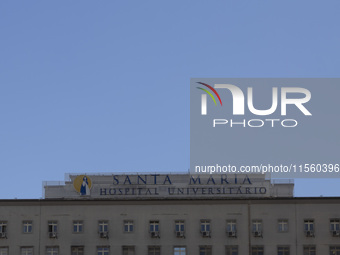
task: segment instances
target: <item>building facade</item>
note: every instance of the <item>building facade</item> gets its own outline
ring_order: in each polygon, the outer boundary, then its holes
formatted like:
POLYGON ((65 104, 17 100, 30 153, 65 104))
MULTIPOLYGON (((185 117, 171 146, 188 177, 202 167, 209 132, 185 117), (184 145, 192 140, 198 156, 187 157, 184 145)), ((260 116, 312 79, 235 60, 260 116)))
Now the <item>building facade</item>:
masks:
POLYGON ((216 175, 194 176, 187 174, 162 175, 152 174, 113 175, 70 175, 65 183, 58 185, 45 184, 45 199, 23 200, 0 200, 0 255, 15 254, 80 255, 84 254, 109 255, 195 255, 237 255, 308 254, 340 254, 340 198, 294 198, 293 193, 293 183, 273 183, 262 176, 254 175, 244 175, 232 176, 216 175))

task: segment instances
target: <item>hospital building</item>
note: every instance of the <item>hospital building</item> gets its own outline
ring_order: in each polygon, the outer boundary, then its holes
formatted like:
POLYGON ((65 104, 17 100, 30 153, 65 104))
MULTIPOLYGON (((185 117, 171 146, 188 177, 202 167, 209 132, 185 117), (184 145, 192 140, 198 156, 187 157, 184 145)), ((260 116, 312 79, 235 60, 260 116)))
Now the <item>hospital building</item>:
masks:
POLYGON ((219 174, 209 175, 196 175, 187 173, 157 173, 67 174, 63 182, 43 182, 44 192, 42 199, 12 199, 0 200, 0 255, 162 255, 320 255, 340 255, 340 197, 294 197, 294 183, 290 180, 271 180, 262 175, 254 174, 223 175, 219 174))

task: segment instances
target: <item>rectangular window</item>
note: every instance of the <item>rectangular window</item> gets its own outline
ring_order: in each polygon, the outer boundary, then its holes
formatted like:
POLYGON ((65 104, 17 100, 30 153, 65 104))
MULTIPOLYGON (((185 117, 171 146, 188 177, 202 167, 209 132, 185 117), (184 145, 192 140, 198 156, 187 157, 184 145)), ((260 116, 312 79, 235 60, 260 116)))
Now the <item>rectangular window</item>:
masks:
POLYGON ((257 232, 261 232, 262 230, 262 220, 253 220, 252 223, 252 231, 253 233, 257 232))
POLYGON ((5 221, 0 221, 0 233, 7 233, 7 222, 5 221))
POLYGON ((330 222, 330 230, 333 231, 340 231, 340 219, 331 219, 330 222))
POLYGON ((236 232, 236 220, 227 220, 227 232, 236 232))
POLYGON ((8 255, 9 253, 9 252, 8 249, 9 251, 8 247, 0 247, 0 255, 8 255))
POLYGON ((238 246, 226 246, 226 255, 238 255, 238 246))
POLYGON ((82 233, 83 231, 83 221, 73 221, 73 232, 76 233, 82 233))
POLYGON ((59 248, 57 247, 46 247, 46 255, 58 255, 59 253, 59 248))
POLYGON ((210 224, 210 220, 201 220, 201 232, 207 232, 211 231, 210 224))
POLYGON ((33 247, 22 247, 21 250, 21 255, 33 255, 33 247))
POLYGON ((82 246, 72 246, 71 249, 71 255, 84 255, 84 247, 82 246))
POLYGON ((172 254, 177 255, 186 255, 186 247, 174 247, 174 253, 172 254))
POLYGON ((304 246, 303 249, 303 255, 316 255, 316 247, 314 246, 304 246))
POLYGON ((48 232, 51 233, 57 233, 58 227, 57 221, 49 221, 48 224, 48 232))
POLYGON ((264 247, 262 246, 252 246, 251 250, 251 254, 254 255, 264 255, 264 247))
POLYGON ((97 247, 97 255, 109 255, 109 247, 97 247))
POLYGON ((123 255, 133 255, 135 254, 135 250, 134 246, 123 246, 123 255))
POLYGON ((33 222, 31 221, 23 221, 23 233, 32 233, 33 229, 33 222))
POLYGON ((178 232, 184 232, 185 226, 185 224, 183 220, 176 220, 175 223, 175 231, 178 232))
POLYGON ((159 221, 150 221, 149 226, 150 233, 151 232, 159 232, 159 221))
POLYGON ((314 231, 314 220, 304 220, 304 230, 305 232, 310 231, 314 231))
POLYGON ((330 255, 340 255, 340 246, 330 246, 330 255))
POLYGON ((280 255, 289 255, 290 253, 290 248, 287 246, 278 246, 277 250, 277 254, 280 255))
POLYGON ((108 231, 108 221, 100 221, 98 222, 99 228, 99 233, 107 233, 108 231))
POLYGON ((134 222, 131 220, 125 220, 124 223, 124 232, 125 232, 129 233, 134 231, 134 222))
POLYGON ((281 232, 288 232, 288 220, 284 219, 279 219, 278 222, 278 231, 281 232))
POLYGON ((0 224, 0 238, 7 238, 7 222, 5 221, 1 221, 0 224))
POLYGON ((149 246, 148 249, 148 255, 160 255, 160 246, 149 246))
POLYGON ((212 255, 212 247, 210 246, 200 246, 199 249, 199 255, 212 255))

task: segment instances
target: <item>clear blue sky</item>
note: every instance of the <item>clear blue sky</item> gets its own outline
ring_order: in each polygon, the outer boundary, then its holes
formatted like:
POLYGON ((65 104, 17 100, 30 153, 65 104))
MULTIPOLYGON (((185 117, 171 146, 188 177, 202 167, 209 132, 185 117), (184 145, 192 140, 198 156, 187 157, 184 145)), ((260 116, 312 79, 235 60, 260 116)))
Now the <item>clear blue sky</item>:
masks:
MULTIPOLYGON (((189 164, 189 82, 191 77, 339 77, 340 55, 339 13, 340 5, 339 0, 321 1, 228 1, 93 1, 82 0, 66 1, 17 1, 0 1, 0 165, 1 177, 0 198, 39 198, 42 194, 42 180, 63 180, 66 172, 187 171, 189 164)), ((340 195, 340 180, 296 180, 296 196, 340 195)))

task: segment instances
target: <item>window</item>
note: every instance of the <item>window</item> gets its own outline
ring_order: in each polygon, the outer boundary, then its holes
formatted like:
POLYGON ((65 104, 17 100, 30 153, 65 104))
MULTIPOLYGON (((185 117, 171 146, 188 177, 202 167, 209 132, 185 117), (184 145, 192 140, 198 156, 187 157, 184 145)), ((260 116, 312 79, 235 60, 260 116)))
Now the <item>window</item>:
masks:
POLYGON ((314 231, 315 233, 314 226, 314 220, 304 220, 304 229, 306 237, 314 237, 314 231))
POLYGON ((129 233, 129 232, 133 232, 134 228, 134 222, 131 220, 125 220, 124 223, 124 232, 129 233))
POLYGON ((330 255, 340 255, 340 246, 330 246, 330 255))
POLYGON ((175 236, 178 238, 185 238, 184 232, 185 228, 185 222, 182 220, 176 220, 175 223, 175 236))
POLYGON ((236 232, 236 220, 227 220, 227 232, 236 232))
POLYGON ((46 255, 58 255, 59 253, 59 248, 57 247, 46 247, 46 255))
POLYGON ((33 255, 33 247, 22 247, 21 249, 21 253, 19 254, 24 255, 33 255))
POLYGON ((149 246, 148 249, 148 255, 160 255, 160 246, 149 246))
POLYGON ((262 230, 262 220, 253 220, 252 223, 252 230, 253 234, 255 232, 261 232, 262 230))
POLYGON ((201 220, 201 232, 206 232, 210 231, 210 220, 201 220))
POLYGON ((150 226, 149 230, 150 228, 150 232, 158 232, 159 230, 159 221, 150 221, 149 226, 150 226))
POLYGON ((159 221, 150 221, 149 224, 149 228, 150 234, 152 238, 160 238, 159 231, 159 221))
POLYGON ((73 221, 73 232, 76 233, 82 233, 83 231, 83 221, 73 221))
POLYGON ((33 225, 32 221, 23 221, 23 233, 32 233, 33 229, 33 225))
POLYGON ((133 255, 135 254, 135 250, 134 246, 123 246, 123 255, 133 255))
POLYGON ((184 232, 185 226, 185 224, 183 220, 179 220, 175 221, 175 231, 177 232, 182 231, 180 232, 184 232))
POLYGON ((109 247, 97 247, 97 255, 109 255, 109 247))
POLYGON ((316 255, 316 247, 314 246, 304 246, 303 249, 303 255, 316 255))
POLYGON ((200 229, 202 237, 209 237, 210 239, 211 235, 211 231, 210 220, 201 220, 200 225, 200 229))
POLYGON ((304 220, 304 230, 307 231, 314 231, 314 220, 304 220))
POLYGON ((186 255, 186 247, 174 247, 174 255, 186 255))
POLYGON ((7 231, 7 222, 5 221, 0 221, 0 233, 6 233, 7 231))
POLYGON ((8 247, 0 247, 0 255, 8 255, 9 254, 8 251, 8 247))
POLYGON ((71 249, 71 255, 84 255, 84 247, 82 246, 72 246, 71 249))
POLYGON ((277 253, 279 255, 288 255, 290 254, 290 250, 288 246, 278 246, 277 253))
POLYGON ((331 219, 330 222, 330 230, 333 231, 340 231, 340 219, 331 219))
POLYGON ((253 246, 251 249, 251 254, 254 255, 264 255, 264 247, 262 246, 253 246))
POLYGON ((57 221, 49 221, 48 224, 48 232, 51 233, 57 233, 57 230, 58 226, 57 221))
POLYGON ((226 246, 226 255, 238 255, 238 246, 226 246))
POLYGON ((1 221, 0 224, 0 238, 7 238, 7 222, 3 221, 1 221))
POLYGON ((284 219, 279 219, 278 222, 278 231, 281 232, 288 232, 288 220, 284 219))
POLYGON ((99 233, 107 233, 108 231, 108 221, 99 221, 99 233))
POLYGON ((252 232, 254 237, 263 237, 262 232, 262 220, 253 220, 252 223, 252 232))
POLYGON ((200 247, 199 248, 199 255, 211 255, 212 253, 212 247, 210 246, 202 246, 200 247))

